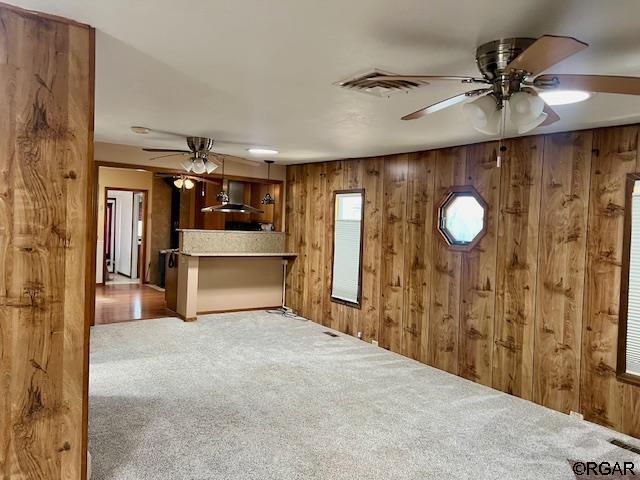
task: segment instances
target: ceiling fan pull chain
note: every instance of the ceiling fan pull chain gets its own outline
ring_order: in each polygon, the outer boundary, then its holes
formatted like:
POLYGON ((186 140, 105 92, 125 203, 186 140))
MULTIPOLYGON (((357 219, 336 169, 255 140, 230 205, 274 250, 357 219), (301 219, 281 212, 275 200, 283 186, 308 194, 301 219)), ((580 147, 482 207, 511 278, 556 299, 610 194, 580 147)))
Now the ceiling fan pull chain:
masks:
POLYGON ((497 156, 496 163, 497 168, 501 168, 502 158, 502 152, 507 150, 505 146, 504 148, 503 141, 505 132, 506 116, 506 110, 507 106, 503 99, 502 101, 501 112, 501 122, 499 143, 499 147, 497 156))

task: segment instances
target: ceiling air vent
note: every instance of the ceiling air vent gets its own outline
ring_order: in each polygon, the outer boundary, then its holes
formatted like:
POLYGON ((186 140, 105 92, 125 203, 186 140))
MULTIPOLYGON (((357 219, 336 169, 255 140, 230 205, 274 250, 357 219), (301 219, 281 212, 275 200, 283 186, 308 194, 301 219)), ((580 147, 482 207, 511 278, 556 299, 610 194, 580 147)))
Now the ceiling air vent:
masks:
POLYGON ((374 69, 342 81, 334 83, 336 85, 348 89, 357 91, 380 97, 386 97, 396 93, 407 92, 428 84, 426 82, 416 81, 409 81, 387 80, 381 79, 373 81, 366 80, 373 77, 395 75, 397 74, 376 69, 374 69))

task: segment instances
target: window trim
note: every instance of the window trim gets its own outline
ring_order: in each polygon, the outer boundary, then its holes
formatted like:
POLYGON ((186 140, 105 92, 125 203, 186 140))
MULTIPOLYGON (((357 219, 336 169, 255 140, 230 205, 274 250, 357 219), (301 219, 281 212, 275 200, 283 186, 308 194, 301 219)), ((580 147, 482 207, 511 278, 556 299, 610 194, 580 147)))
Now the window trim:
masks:
POLYGON ((618 328, 618 343, 616 373, 617 379, 622 382, 640 386, 640 376, 632 374, 626 372, 627 321, 628 311, 628 299, 630 264, 630 257, 632 217, 632 196, 636 180, 640 182, 640 173, 631 173, 626 175, 626 184, 624 208, 624 218, 623 241, 621 277, 618 328))
POLYGON ((437 229, 440 234, 440 238, 447 246, 452 251, 468 252, 474 249, 486 234, 488 229, 488 205, 478 191, 471 185, 459 185, 448 188, 445 193, 438 206, 437 213, 437 229), (483 228, 473 240, 467 244, 463 244, 451 243, 447 234, 444 230, 443 223, 443 209, 452 196, 457 194, 466 194, 472 196, 483 208, 483 228))
POLYGON ((359 189, 351 189, 337 190, 333 191, 332 206, 332 230, 331 275, 329 289, 330 298, 331 302, 347 306, 361 310, 362 298, 363 254, 364 244, 364 229, 365 209, 366 205, 365 200, 365 189, 361 188, 359 189), (352 302, 339 298, 333 296, 333 282, 334 270, 335 248, 336 207, 337 196, 341 194, 353 194, 360 193, 362 198, 360 238, 359 260, 358 283, 357 302, 352 302))

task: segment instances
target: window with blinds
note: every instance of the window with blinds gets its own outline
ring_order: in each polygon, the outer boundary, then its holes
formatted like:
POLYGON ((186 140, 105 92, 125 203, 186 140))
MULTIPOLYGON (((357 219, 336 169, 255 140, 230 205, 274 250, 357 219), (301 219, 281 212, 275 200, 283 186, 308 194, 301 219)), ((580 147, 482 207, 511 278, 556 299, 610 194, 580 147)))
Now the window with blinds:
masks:
POLYGON ((631 197, 631 214, 630 231, 626 235, 630 235, 629 252, 629 271, 627 295, 626 346, 626 373, 640 376, 640 180, 635 180, 631 197))
POLYGON ((364 190, 344 191, 335 193, 333 267, 331 299, 336 301, 359 306, 360 302, 361 252, 363 213, 363 204, 364 190))

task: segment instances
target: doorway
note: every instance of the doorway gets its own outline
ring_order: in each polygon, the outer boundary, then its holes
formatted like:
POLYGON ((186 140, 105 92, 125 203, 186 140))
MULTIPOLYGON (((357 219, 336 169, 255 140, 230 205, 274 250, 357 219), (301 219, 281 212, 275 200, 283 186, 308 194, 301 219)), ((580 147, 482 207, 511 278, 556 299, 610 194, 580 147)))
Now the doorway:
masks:
POLYGON ((135 190, 107 187, 105 191, 103 280, 104 285, 133 284, 145 283, 147 270, 146 265, 147 200, 147 192, 143 190, 135 190))

